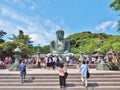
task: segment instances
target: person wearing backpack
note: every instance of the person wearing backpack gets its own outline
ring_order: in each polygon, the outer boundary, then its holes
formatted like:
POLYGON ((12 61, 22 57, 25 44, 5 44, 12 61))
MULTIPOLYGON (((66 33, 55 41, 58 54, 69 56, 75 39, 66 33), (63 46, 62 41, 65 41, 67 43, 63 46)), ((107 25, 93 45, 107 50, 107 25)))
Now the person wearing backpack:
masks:
POLYGON ((20 65, 20 79, 21 83, 23 83, 26 75, 26 65, 24 61, 22 61, 20 65))
POLYGON ((80 73, 82 82, 85 86, 86 88, 88 86, 87 79, 87 72, 89 68, 85 61, 82 61, 82 65, 80 67, 80 73))

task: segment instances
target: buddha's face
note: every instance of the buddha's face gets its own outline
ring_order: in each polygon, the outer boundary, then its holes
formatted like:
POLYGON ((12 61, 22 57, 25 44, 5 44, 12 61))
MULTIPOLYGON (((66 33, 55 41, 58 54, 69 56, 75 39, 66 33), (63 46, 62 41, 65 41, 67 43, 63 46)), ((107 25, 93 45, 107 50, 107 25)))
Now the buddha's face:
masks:
POLYGON ((64 38, 64 32, 57 32, 56 34, 58 39, 61 40, 64 38))

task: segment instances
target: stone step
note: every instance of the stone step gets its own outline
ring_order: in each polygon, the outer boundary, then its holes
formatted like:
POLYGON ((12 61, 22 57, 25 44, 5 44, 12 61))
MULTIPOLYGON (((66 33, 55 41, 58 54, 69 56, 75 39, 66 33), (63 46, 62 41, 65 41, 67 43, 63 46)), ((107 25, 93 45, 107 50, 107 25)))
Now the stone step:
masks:
MULTIPOLYGON (((45 86, 47 87, 41 86, 10 86, 8 87, 0 86, 0 90, 61 90, 59 86, 45 86)), ((93 87, 89 87, 87 88, 83 86, 79 86, 75 87, 74 86, 72 87, 66 87, 65 90, 116 90, 120 90, 119 87, 120 89, 120 86, 115 86, 117 87, 111 86, 107 86, 93 87)), ((64 89, 63 88, 63 90, 64 90, 64 89)))
MULTIPOLYGON (((12 83, 8 82, 4 82, 0 83, 0 86, 59 86, 59 81, 57 82, 43 82, 37 83, 39 82, 34 82, 30 81, 32 82, 26 82, 26 81, 22 84, 19 82, 10 82, 12 83)), ((120 82, 88 82, 88 86, 92 87, 105 86, 120 86, 120 82)), ((71 87, 74 86, 83 86, 83 83, 79 82, 67 82, 67 84, 66 82, 67 86, 71 87)))
MULTIPOLYGON (((111 81, 115 80, 116 81, 120 81, 120 78, 114 78, 108 77, 110 78, 89 78, 88 81, 111 81)), ((40 82, 41 81, 58 81, 59 78, 53 78, 55 79, 49 78, 36 79, 31 77, 26 77, 26 79, 32 79, 32 80, 40 82)), ((16 78, 10 79, 11 78, 7 79, 5 78, 6 79, 1 78, 3 79, 0 79, 0 82, 5 81, 18 81, 19 80, 19 76, 17 80, 16 78)), ((70 78, 66 80, 69 81, 81 81, 80 77, 79 79, 77 78, 70 78)))
MULTIPOLYGON (((63 89, 59 89, 61 88, 58 86, 45 86, 47 87, 41 86, 10 86, 8 87, 0 86, 0 90, 61 90, 63 89)), ((64 89, 63 90, 120 90, 119 87, 120 89, 120 86, 107 86, 93 87, 89 87, 87 88, 83 86, 75 86, 77 87, 73 86, 71 87, 67 87, 64 89)))
MULTIPOLYGON (((112 82, 110 81, 120 82, 120 78, 89 78, 88 81, 93 82, 99 81, 100 82, 112 82)), ((42 82, 54 82, 59 81, 58 77, 57 79, 44 79, 46 78, 42 79, 38 79, 28 78, 27 76, 26 81, 42 82)), ((0 79, 0 82, 17 82, 20 80, 18 79, 0 79)), ((76 82, 81 82, 81 81, 80 77, 79 79, 75 78, 70 79, 72 78, 65 80, 68 82, 73 82, 71 81, 76 82)))
MULTIPOLYGON (((35 76, 40 75, 58 75, 58 71, 56 70, 46 70, 46 68, 44 73, 42 69, 40 72, 40 70, 37 72, 36 72, 33 70, 29 70, 27 71, 28 75, 37 75, 35 76), (30 73, 33 71, 35 73, 30 73), (43 73, 42 74, 42 72, 43 72, 43 73), (45 74, 45 72, 46 72, 46 73, 45 74), (48 73, 47 74, 47 72, 48 72, 48 73)), ((94 71, 90 70, 90 73, 93 75, 111 75, 109 74, 115 75, 119 75, 120 73, 120 71, 94 71)), ((4 70, 6 71, 2 70, 1 69, 0 76, 3 75, 17 75, 21 72, 17 71, 10 71, 4 70)), ((71 72, 71 68, 70 70, 69 68, 68 73, 71 73, 69 74, 73 75, 79 74, 79 69, 78 71, 77 69, 78 73, 77 71, 76 73, 76 69, 74 73, 74 69, 73 71, 72 69, 73 72, 71 72)))
MULTIPOLYGON (((103 75, 106 76, 110 75, 108 76, 120 75, 120 72, 115 71, 117 72, 112 73, 114 72, 109 73, 111 72, 101 73, 100 72, 96 73, 90 72, 91 76, 97 76, 95 75, 100 76, 102 75, 103 77, 103 75)), ((43 74, 45 73, 41 74, 43 73, 32 74, 28 73, 27 76, 57 76, 58 74, 59 73, 54 73, 54 72, 50 74, 43 74)), ((18 76, 20 74, 18 73, 0 73, 0 76, 18 76)), ((78 73, 69 73, 70 76, 78 76, 79 74, 79 70, 78 73)))
MULTIPOLYGON (((2 87, 0 86, 0 90, 7 90, 8 89, 8 90, 12 90, 13 89, 13 90, 54 90, 55 89, 55 90, 61 90, 59 87, 59 86, 19 86, 19 87, 18 86, 13 86, 13 88, 11 89, 12 86, 2 86, 2 87), (48 87, 47 89, 46 87, 48 87), (9 88, 6 88, 9 87, 9 88), (56 88, 56 87, 58 87, 56 88), (3 87, 3 88, 2 88, 3 87), (25 88, 24 88, 25 87, 25 88), (52 87, 52 88, 51 88, 52 87)), ((103 89, 103 90, 120 90, 120 87, 119 86, 90 86, 88 88, 85 88, 85 87, 80 85, 78 86, 73 85, 73 86, 68 86, 66 88, 62 90, 69 90, 70 89, 70 90, 102 90, 103 89), (111 88, 112 87, 112 88, 111 88), (84 88, 84 89, 83 88, 84 88), (98 89, 99 88, 99 89, 98 89)))
MULTIPOLYGON (((0 74, 0 90, 61 90, 59 84, 59 75, 55 73, 47 74, 39 74, 41 73, 36 74, 32 74, 28 73, 26 77, 25 81, 22 85, 20 82, 19 77, 19 73, 16 74, 12 73, 13 74, 8 73, 6 74, 0 74)), ((79 73, 74 73, 76 74, 70 73, 69 74, 67 80, 67 88, 66 86, 65 90, 103 90, 101 89, 106 90, 120 90, 120 73, 116 72, 112 73, 91 73, 90 78, 88 80, 88 86, 90 87, 86 88, 83 85, 83 83, 81 83, 81 79, 79 73)))
MULTIPOLYGON (((26 77, 36 79, 58 79, 60 77, 58 75, 54 76, 34 76, 26 75, 26 77)), ((120 78, 120 75, 106 75, 108 76, 104 75, 100 75, 102 76, 98 75, 94 76, 90 75, 90 79, 97 78, 109 78, 107 79, 114 78, 120 78)), ((0 79, 19 79, 19 75, 15 76, 14 75, 12 76, 7 75, 9 76, 0 76, 0 79)), ((74 76, 75 75, 71 76, 73 75, 68 75, 68 79, 75 78, 79 79, 80 77, 80 75, 74 76)))
POLYGON ((120 75, 94 75, 96 76, 90 75, 90 78, 120 78, 120 75))
MULTIPOLYGON (((42 75, 47 76, 55 76, 59 74, 54 72, 52 73, 48 73, 50 74, 45 73, 47 74, 41 73, 36 73, 38 74, 34 73, 36 74, 27 73, 28 76, 44 76, 42 75)), ((107 73, 108 72, 104 73, 106 72, 102 73, 98 72, 99 73, 90 72, 90 74, 94 76, 95 75, 120 75, 120 72, 116 72, 112 73, 113 72, 109 73, 111 72, 107 73)), ((9 76, 7 75, 12 76, 14 75, 15 76, 19 75, 19 73, 0 73, 0 76, 9 76)), ((67 72, 71 75, 73 76, 76 75, 74 76, 79 75, 79 71, 78 73, 71 73, 67 72)))

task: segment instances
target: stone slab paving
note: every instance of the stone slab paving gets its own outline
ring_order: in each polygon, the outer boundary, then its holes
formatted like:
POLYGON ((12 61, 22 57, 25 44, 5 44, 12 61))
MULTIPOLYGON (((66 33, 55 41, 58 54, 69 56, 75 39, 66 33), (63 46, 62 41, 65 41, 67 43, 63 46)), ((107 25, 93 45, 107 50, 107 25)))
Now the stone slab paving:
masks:
POLYGON ((60 89, 58 86, 54 86, 50 87, 51 86, 47 87, 46 85, 46 88, 39 86, 41 87, 37 86, 38 87, 34 86, 36 87, 30 86, 32 87, 22 86, 21 88, 18 86, 13 87, 15 86, 11 86, 7 87, 1 87, 0 90, 116 90, 120 90, 120 86, 114 87, 115 86, 111 86, 107 87, 109 86, 104 87, 106 86, 102 87, 88 87, 90 88, 82 87, 77 86, 79 87, 69 87, 64 89, 60 89), (103 89, 103 88, 104 88, 105 89, 103 89))
MULTIPOLYGON (((27 69, 27 73, 30 74, 58 74, 58 70, 56 68, 55 70, 51 69, 47 69, 41 68, 43 69, 27 69)), ((120 70, 118 71, 105 70, 101 70, 92 69, 88 70, 91 72, 89 73, 120 73, 120 70)), ((0 74, 19 74, 19 71, 10 71, 7 69, 0 69, 0 74)), ((75 74, 73 73, 78 73, 79 75, 79 68, 75 69, 67 69, 68 73, 75 74)))
MULTIPOLYGON (((0 86, 0 90, 62 90, 58 87, 60 86, 11 86, 7 87, 3 86, 0 86)), ((72 87, 68 86, 70 87, 65 88, 65 90, 120 90, 120 86, 105 86, 91 87, 86 88, 83 86, 78 86, 74 87, 70 86, 72 87)), ((43 69, 27 69, 27 74, 58 74, 58 70, 56 68, 55 70, 51 69, 47 69, 41 68, 43 69)), ((92 74, 92 73, 94 74, 99 73, 97 74, 105 73, 109 73, 107 74, 111 73, 115 73, 113 74, 118 73, 120 73, 120 71, 114 71, 106 70, 102 70, 90 69, 90 73, 92 74)), ((7 69, 0 69, 0 74, 18 74, 21 72, 17 71, 10 71, 7 69)), ((69 69, 69 68, 67 69, 68 73, 73 74, 74 74, 78 73, 79 76, 79 66, 78 68, 74 69, 69 69)), ((102 83, 104 82, 99 82, 102 83)), ((118 83, 117 81, 116 83, 118 83)))

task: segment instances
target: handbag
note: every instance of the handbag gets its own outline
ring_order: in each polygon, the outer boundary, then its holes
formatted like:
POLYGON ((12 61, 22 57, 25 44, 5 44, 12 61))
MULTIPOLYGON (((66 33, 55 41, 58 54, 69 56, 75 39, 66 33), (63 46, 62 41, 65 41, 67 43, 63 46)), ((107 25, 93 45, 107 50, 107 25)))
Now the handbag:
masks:
POLYGON ((68 76, 68 72, 63 73, 65 74, 65 75, 66 80, 68 76))
POLYGON ((87 78, 90 78, 90 74, 88 70, 87 71, 87 78))

